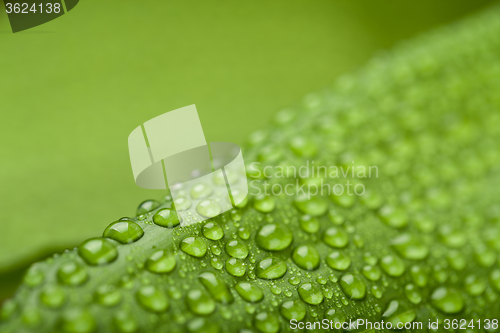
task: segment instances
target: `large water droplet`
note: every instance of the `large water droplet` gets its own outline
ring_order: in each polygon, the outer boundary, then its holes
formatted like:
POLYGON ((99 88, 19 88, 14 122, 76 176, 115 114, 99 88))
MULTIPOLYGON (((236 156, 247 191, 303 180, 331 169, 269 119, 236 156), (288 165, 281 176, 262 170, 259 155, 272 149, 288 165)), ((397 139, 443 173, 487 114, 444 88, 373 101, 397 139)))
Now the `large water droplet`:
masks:
POLYGON ((244 262, 242 260, 234 258, 228 258, 225 265, 226 270, 229 274, 233 276, 240 277, 244 275, 246 271, 246 266, 244 262))
POLYGON ((414 235, 406 233, 407 234, 402 234, 393 239, 390 243, 395 250, 403 257, 407 259, 416 260, 421 260, 426 258, 429 253, 428 247, 421 243, 419 239, 414 236, 414 235))
POLYGON ((194 199, 198 199, 205 198, 209 196, 213 193, 213 190, 208 184, 204 183, 197 183, 191 190, 191 197, 194 199))
POLYGON ((169 273, 175 268, 176 264, 176 259, 174 254, 169 251, 165 250, 157 250, 150 255, 146 261, 145 266, 148 271, 155 273, 169 273))
POLYGON ((292 259, 296 265, 303 269, 308 270, 314 270, 318 268, 320 263, 320 257, 318 251, 313 245, 307 244, 306 245, 302 245, 294 249, 292 256, 292 259))
POLYGON ((202 257, 206 254, 207 250, 207 247, 205 242, 202 238, 198 237, 187 237, 181 242, 180 246, 181 250, 187 254, 192 256, 195 257, 202 257))
POLYGON ((113 321, 119 333, 134 333, 138 331, 138 326, 137 321, 132 315, 129 311, 123 310, 122 310, 115 312, 115 313, 113 317, 113 321))
POLYGON ((235 285, 235 289, 240 296, 241 297, 246 301, 252 303, 256 303, 261 301, 264 297, 263 291, 255 284, 253 283, 243 281, 241 282, 240 282, 235 285))
POLYGON ((360 276, 353 274, 349 273, 342 276, 340 280, 340 284, 343 291, 349 298, 359 300, 364 298, 366 294, 366 286, 363 280, 360 276))
POLYGON ((144 234, 143 230, 137 223, 130 221, 119 221, 111 223, 104 231, 103 237, 112 239, 121 243, 126 244, 134 242, 140 239, 144 234))
POLYGON ((348 243, 349 239, 347 232, 343 229, 339 227, 329 227, 325 232, 323 236, 323 241, 328 245, 335 248, 341 248, 345 247, 348 243))
POLYGON ((262 333, 275 333, 279 332, 280 328, 280 323, 279 319, 275 314, 268 312, 260 312, 255 315, 254 320, 254 325, 257 330, 262 333))
POLYGON ((208 239, 213 240, 217 240, 221 239, 224 235, 224 232, 222 228, 218 223, 214 222, 207 222, 203 227, 203 235, 208 239))
POLYGON ((86 267, 78 262, 74 261, 69 261, 62 264, 61 265, 57 273, 58 280, 63 284, 75 286, 80 285, 87 281, 88 275, 86 267))
POLYGON ((220 214, 222 210, 220 204, 215 201, 216 200, 207 199, 202 201, 197 205, 196 210, 199 214, 205 217, 211 218, 216 216, 220 214))
POLYGON ((309 233, 314 233, 318 232, 320 228, 320 224, 317 218, 313 217, 310 215, 302 215, 299 220, 301 228, 306 232, 309 233))
POLYGON ((216 301, 221 303, 226 304, 232 303, 234 299, 228 288, 226 284, 213 273, 211 272, 203 272, 197 277, 201 283, 207 290, 213 298, 216 301))
POLYGON ((443 286, 434 290, 431 296, 431 304, 444 313, 449 314, 454 314, 459 312, 463 309, 465 304, 461 294, 455 289, 443 286))
POLYGON ((191 333, 220 333, 220 328, 218 324, 213 322, 211 322, 207 319, 202 317, 197 317, 199 318, 195 318, 188 322, 187 327, 187 331, 191 333))
POLYGON ((263 249, 269 251, 279 251, 283 250, 289 246, 293 240, 293 234, 288 227, 285 226, 285 225, 274 223, 264 225, 260 228, 256 236, 256 244, 263 249))
POLYGON ((328 206, 328 202, 324 198, 315 196, 309 197, 311 196, 297 196, 294 201, 295 206, 303 213, 312 216, 320 216, 326 213, 328 206))
POLYGON ((381 218, 384 223, 391 227, 396 228, 402 228, 408 225, 408 217, 405 211, 401 208, 397 208, 390 206, 383 206, 378 212, 379 217, 381 218))
POLYGON ((418 286, 420 287, 424 287, 427 285, 428 279, 428 274, 429 274, 427 269, 417 265, 413 265, 410 270, 410 274, 414 283, 418 286))
POLYGON ((61 306, 65 302, 66 298, 66 294, 64 290, 60 287, 56 285, 49 284, 44 287, 40 295, 40 300, 41 298, 42 303, 49 307, 53 308, 57 308, 61 306))
POLYGON ((274 210, 276 205, 275 199, 270 196, 260 195, 256 197, 255 196, 253 204, 255 209, 263 213, 268 213, 274 210))
POLYGON ((306 307, 302 301, 298 300, 290 300, 282 303, 280 308, 280 312, 287 320, 291 320, 296 319, 294 320, 300 321, 305 318, 306 312, 306 307))
POLYGON ((186 302, 189 308, 194 314, 201 315, 208 315, 212 313, 215 309, 216 305, 214 301, 207 293, 202 290, 198 289, 194 289, 189 291, 186 296, 186 302))
POLYGON ((114 245, 109 240, 100 238, 92 238, 85 241, 79 245, 78 250, 78 254, 90 265, 101 265, 110 263, 114 261, 118 256, 118 252, 114 245))
POLYGON ((70 333, 87 333, 94 332, 96 328, 96 324, 94 319, 91 314, 87 309, 79 308, 71 308, 63 312, 63 313, 57 324, 59 331, 70 333))
POLYGON ((408 299, 408 300, 414 304, 418 304, 420 303, 422 299, 422 295, 421 294, 415 285, 411 284, 407 284, 405 287, 405 293, 408 299))
POLYGON ((153 222, 158 225, 163 227, 172 228, 176 227, 180 224, 180 220, 175 209, 164 208, 157 211, 153 217, 153 222))
POLYGON ((189 199, 183 197, 179 197, 174 200, 174 208, 178 211, 183 211, 188 209, 191 207, 192 203, 189 199))
POLYGON ((409 323, 414 321, 416 317, 416 311, 408 305, 401 301, 396 300, 392 300, 388 305, 385 311, 382 316, 385 321, 391 323, 394 328, 399 326, 404 327, 404 323, 409 323))
POLYGON ((256 274, 258 278, 263 279, 268 279, 268 280, 281 278, 287 271, 287 267, 286 262, 278 258, 273 257, 269 257, 264 259, 257 263, 256 268, 256 274))
POLYGON ((122 299, 122 294, 119 289, 112 285, 100 285, 96 290, 94 297, 96 302, 101 305, 108 307, 113 307, 120 303, 122 299))
POLYGON ((160 203, 158 201, 154 200, 146 200, 139 205, 137 209, 137 216, 145 214, 159 207, 160 205, 160 203))
POLYGON ((27 272, 23 278, 23 282, 30 287, 35 287, 41 284, 44 280, 44 275, 43 271, 39 268, 35 266, 32 266, 27 272))
POLYGON ((225 248, 227 254, 235 258, 242 259, 246 258, 249 254, 249 250, 247 246, 243 241, 237 240, 234 240, 227 242, 225 248))
POLYGON ((145 309, 152 312, 157 312, 157 313, 166 311, 168 309, 169 303, 168 299, 164 292, 160 290, 156 287, 152 285, 146 285, 140 287, 136 293, 136 298, 139 304, 145 309))
POLYGON ((363 275, 368 279, 372 281, 376 281, 380 279, 382 274, 380 269, 376 266, 369 265, 365 265, 362 270, 363 275))
POLYGON ((350 257, 338 251, 334 251, 327 256, 326 261, 327 265, 332 268, 334 269, 343 271, 350 267, 351 263, 351 261, 350 257))
POLYGON ((317 305, 322 303, 324 298, 322 291, 320 286, 314 283, 304 283, 298 288, 298 292, 301 299, 305 302, 312 305, 317 305))
POLYGON ((398 277, 402 275, 405 271, 405 265, 402 259, 399 258, 393 255, 387 255, 383 257, 381 261, 381 265, 384 271, 389 275, 394 277, 398 277))
POLYGON ((487 286, 487 281, 482 278, 472 274, 472 275, 467 276, 465 279, 465 288, 468 294, 472 296, 477 296, 482 294, 485 290, 487 286))

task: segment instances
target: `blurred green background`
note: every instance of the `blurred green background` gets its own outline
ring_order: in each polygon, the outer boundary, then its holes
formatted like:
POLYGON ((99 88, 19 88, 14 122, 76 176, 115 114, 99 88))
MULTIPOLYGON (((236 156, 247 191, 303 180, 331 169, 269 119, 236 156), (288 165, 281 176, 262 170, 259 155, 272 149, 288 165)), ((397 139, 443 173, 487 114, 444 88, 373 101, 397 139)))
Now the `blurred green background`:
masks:
POLYGON ((398 41, 476 11, 492 3, 486 0, 434 1, 367 0, 263 1, 107 1, 85 0, 67 15, 41 26, 12 35, 5 11, 0 12, 1 77, 0 92, 2 129, 0 135, 3 161, 0 165, 0 199, 2 210, 0 241, 0 300, 10 294, 29 263, 61 249, 74 246, 87 237, 99 235, 106 225, 120 217, 133 215, 137 204, 144 199, 161 197, 163 192, 140 189, 134 183, 128 155, 127 136, 136 126, 162 113, 191 104, 197 105, 207 141, 228 141, 242 144, 249 133, 267 124, 275 111, 292 103, 306 93, 327 86, 340 74, 360 66, 377 50, 386 49, 398 41))

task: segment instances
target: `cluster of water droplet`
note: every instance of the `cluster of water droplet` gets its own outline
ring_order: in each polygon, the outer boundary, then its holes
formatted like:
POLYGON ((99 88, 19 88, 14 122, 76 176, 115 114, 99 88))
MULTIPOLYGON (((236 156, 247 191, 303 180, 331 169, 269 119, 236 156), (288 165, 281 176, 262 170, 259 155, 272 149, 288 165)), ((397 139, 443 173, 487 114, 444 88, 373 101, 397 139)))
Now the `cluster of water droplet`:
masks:
MULTIPOLYGON (((452 318, 484 319, 488 314, 499 314, 500 270, 498 259, 500 248, 500 212, 498 200, 500 154, 496 144, 499 138, 500 116, 491 110, 500 107, 496 92, 500 84, 500 68, 492 55, 500 53, 498 38, 500 23, 497 10, 466 24, 467 28, 456 26, 454 32, 441 32, 411 46, 402 46, 394 55, 375 58, 358 74, 340 78, 333 91, 306 96, 298 112, 287 110, 278 113, 273 130, 253 133, 245 159, 261 161, 261 166, 301 167, 306 160, 314 159, 318 165, 352 166, 351 161, 359 165, 379 167, 380 177, 365 179, 348 178, 353 182, 362 182, 367 189, 363 196, 346 195, 251 195, 231 211, 220 215, 221 207, 213 194, 226 187, 224 178, 194 185, 175 201, 168 195, 162 202, 147 200, 139 206, 136 218, 123 218, 109 225, 101 237, 86 240, 76 248, 32 266, 16 296, 4 304, 0 315, 6 332, 143 332, 147 331, 190 332, 253 332, 272 333, 289 331, 289 320, 319 321, 325 318, 337 323, 359 318, 396 323, 452 318), (177 212, 191 209, 195 200, 196 212, 209 220, 185 226, 177 212), (466 101, 459 96, 472 96, 466 101)), ((272 184, 304 184, 319 184, 333 180, 320 177, 301 177, 288 172, 285 177, 264 179, 272 184)), ((248 177, 253 180, 260 173, 248 166, 248 177)))

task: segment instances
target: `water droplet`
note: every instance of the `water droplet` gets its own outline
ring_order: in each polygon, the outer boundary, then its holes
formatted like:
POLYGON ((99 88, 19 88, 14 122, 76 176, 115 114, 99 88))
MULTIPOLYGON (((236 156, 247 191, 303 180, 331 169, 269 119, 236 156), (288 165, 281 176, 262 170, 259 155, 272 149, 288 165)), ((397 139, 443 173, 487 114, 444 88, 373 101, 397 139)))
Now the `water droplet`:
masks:
POLYGON ((332 309, 328 309, 325 313, 325 318, 329 321, 333 322, 334 323, 334 327, 341 327, 342 325, 346 320, 346 315, 340 310, 332 309))
POLYGON ((268 213, 274 210, 276 205, 275 199, 270 196, 260 195, 256 197, 255 196, 253 204, 255 209, 263 213, 268 213))
POLYGON ((75 261, 69 261, 62 264, 61 265, 57 273, 58 280, 63 284, 75 286, 80 285, 87 281, 88 275, 86 267, 79 263, 75 261))
POLYGON ((164 292, 160 290, 155 286, 151 285, 147 285, 145 286, 141 286, 136 293, 136 298, 139 304, 146 310, 153 312, 157 312, 157 313, 166 311, 168 309, 169 303, 168 299, 164 292))
POLYGON ((263 298, 264 296, 263 292, 256 284, 242 281, 243 282, 240 282, 235 285, 235 289, 240 296, 240 297, 246 301, 251 303, 255 303, 260 302, 263 298))
POLYGON ((349 194, 345 192, 339 195, 335 194, 335 191, 333 191, 330 196, 331 200, 338 205, 345 208, 349 208, 353 206, 356 200, 356 199, 353 193, 349 194))
POLYGON ((174 206, 175 210, 182 211, 186 210, 190 208, 192 204, 190 200, 186 198, 182 197, 179 197, 174 200, 174 206))
POLYGON ((368 208, 373 210, 377 209, 383 204, 383 200, 381 195, 375 192, 374 192, 367 190, 360 198, 361 203, 362 203, 368 208))
POLYGON ((301 157, 309 158, 315 156, 317 152, 318 148, 316 144, 310 139, 306 137, 299 136, 295 136, 290 140, 289 145, 291 149, 296 156, 301 157))
POLYGON ((139 205, 137 209, 137 216, 145 214, 159 207, 160 205, 160 203, 158 201, 154 200, 146 200, 139 205))
POLYGON ((302 215, 299 220, 301 228, 306 232, 309 233, 314 233, 318 232, 320 228, 320 224, 317 218, 313 217, 310 215, 302 215))
POLYGON ((396 228, 402 228, 408 225, 408 217, 405 211, 401 208, 397 208, 390 206, 383 206, 378 212, 379 216, 385 224, 391 227, 396 228))
POLYGON ((213 193, 213 189, 207 184, 205 183, 198 183, 192 187, 190 194, 193 199, 198 199, 205 198, 209 196, 213 193))
POLYGON ((443 286, 435 289, 431 296, 431 302, 433 306, 444 313, 449 314, 454 314, 460 312, 464 307, 465 303, 460 292, 452 288, 447 287, 443 286))
POLYGON ((284 260, 274 257, 269 257, 264 259, 257 263, 256 268, 256 274, 258 278, 263 279, 267 279, 269 280, 281 278, 285 274, 287 270, 287 266, 284 260))
POLYGON ((348 243, 349 239, 347 232, 343 229, 339 227, 329 227, 325 232, 323 236, 323 241, 328 245, 335 248, 341 248, 345 247, 348 243))
POLYGON ((301 299, 308 304, 315 305, 321 304, 323 301, 324 296, 319 285, 311 283, 304 283, 298 288, 298 292, 301 299))
POLYGON ((85 241, 79 245, 78 250, 78 254, 90 265, 101 265, 110 263, 114 261, 118 256, 118 252, 114 245, 109 240, 100 238, 92 238, 85 241))
POLYGON ((197 205, 196 210, 199 214, 205 217, 211 218, 216 216, 220 214, 222 210, 221 206, 215 201, 210 199, 207 199, 202 201, 197 205))
POLYGON ((428 247, 421 243, 419 239, 411 234, 406 233, 400 235, 393 239, 390 243, 393 248, 403 257, 407 259, 416 260, 421 260, 427 257, 429 253, 428 247))
POLYGON ((497 259, 497 254, 494 250, 490 250, 483 244, 479 244, 474 247, 474 256, 477 262, 482 266, 488 268, 492 266, 493 266, 497 259))
POLYGON ((408 305, 401 301, 396 300, 392 300, 388 305, 385 311, 382 316, 386 322, 391 322, 393 327, 397 327, 397 325, 404 326, 405 323, 409 323, 414 321, 416 317, 416 311, 408 305))
POLYGON ((271 223, 265 225, 260 228, 256 236, 256 244, 261 248, 268 251, 280 251, 285 249, 292 243, 293 239, 293 234, 288 227, 284 225, 275 223, 271 223))
POLYGON ((328 202, 324 198, 320 197, 312 196, 314 197, 307 196, 299 196, 295 198, 294 203, 297 208, 303 213, 312 216, 320 216, 325 214, 328 208, 328 202))
POLYGON ((366 293, 366 286, 361 277, 354 274, 349 273, 342 276, 340 280, 340 285, 345 294, 351 299, 359 300, 364 298, 366 293))
POLYGON ((282 303, 280 308, 280 312, 287 320, 291 320, 296 319, 294 320, 300 321, 305 318, 306 312, 306 307, 302 301, 298 300, 289 300, 282 303))
POLYGON ((292 259, 296 265, 303 269, 308 270, 314 270, 318 268, 320 263, 320 258, 319 254, 317 250, 313 245, 308 244, 306 245, 302 245, 294 249, 292 256, 292 259))
POLYGON ((155 273, 169 273, 175 268, 176 264, 176 259, 174 254, 169 251, 165 250, 157 250, 150 255, 146 261, 145 266, 148 271, 155 273))
POLYGON ((44 278, 44 275, 41 269, 37 268, 39 267, 32 266, 27 272, 23 278, 23 282, 30 287, 35 287, 39 285, 43 282, 44 278))
POLYGON ((214 301, 207 293, 202 290, 198 289, 194 289, 189 291, 186 296, 186 302, 189 308, 194 314, 201 315, 208 315, 212 313, 215 309, 216 305, 214 301))
POLYGON ((221 239, 224 235, 224 232, 222 228, 218 223, 214 222, 207 222, 203 227, 202 232, 203 230, 203 235, 208 239, 213 240, 217 240, 221 239))
POLYGON ((338 251, 334 251, 327 256, 326 261, 327 265, 333 269, 339 270, 341 271, 345 270, 349 268, 351 264, 351 260, 350 257, 338 251))
POLYGON ((412 266, 410 270, 410 274, 414 283, 418 286, 420 287, 424 287, 427 285, 428 279, 428 273, 426 269, 421 267, 422 266, 415 265, 413 266, 412 266))
POLYGON ((227 272, 231 275, 233 276, 240 277, 244 275, 246 271, 246 266, 244 262, 242 260, 234 258, 230 258, 228 259, 227 259, 225 267, 227 272))
POLYGON ((452 268, 459 271, 463 270, 466 266, 467 262, 465 258, 459 251, 455 250, 450 250, 452 251, 448 251, 447 258, 448 262, 452 268))
POLYGON ((367 252, 363 254, 363 258, 366 264, 373 266, 377 264, 378 260, 378 258, 371 253, 369 252, 367 252))
POLYGON ((409 301, 413 303, 413 304, 417 304, 421 302, 422 298, 422 296, 416 287, 412 284, 407 284, 405 287, 405 293, 409 301))
POLYGON ((218 270, 222 269, 223 267, 223 262, 218 258, 212 258, 210 261, 212 267, 218 270))
POLYGON ((241 239, 246 240, 248 240, 250 237, 250 232, 247 228, 243 227, 242 227, 238 229, 238 235, 241 239))
POLYGON ((493 287, 499 292, 500 292, 500 269, 496 269, 492 271, 490 275, 490 281, 493 287))
POLYGON ((40 295, 40 300, 41 298, 42 303, 49 307, 53 308, 57 308, 61 306, 65 301, 66 299, 66 295, 63 289, 60 287, 56 285, 49 284, 44 287, 40 295))
POLYGON ((345 219, 343 215, 341 215, 341 213, 335 209, 330 209, 328 215, 329 218, 332 223, 336 225, 342 225, 345 221, 345 219))
POLYGON ((9 299, 3 303, 0 309, 1 310, 0 314, 0 318, 2 321, 6 321, 10 318, 11 318, 18 308, 18 303, 13 299, 9 299))
POLYGON ((384 271, 389 275, 394 277, 398 277, 402 275, 405 271, 405 265, 403 261, 399 258, 393 255, 387 255, 383 257, 381 261, 381 265, 384 271))
POLYGON ((381 277, 381 271, 377 266, 365 265, 362 270, 363 275, 368 279, 372 281, 378 281, 381 277))
POLYGON ((249 254, 249 250, 247 246, 244 242, 237 240, 234 240, 227 242, 225 248, 227 254, 235 258, 242 259, 246 258, 249 254))
POLYGON ((262 333, 275 333, 279 332, 280 328, 280 323, 279 319, 275 314, 268 312, 259 312, 261 313, 257 313, 254 317, 254 325, 257 330, 262 333))
POLYGON ((96 302, 101 305, 108 307, 113 307, 120 303, 122 299, 122 295, 121 291, 112 285, 102 285, 96 288, 94 297, 96 302))
POLYGON ((465 233, 461 231, 456 229, 450 225, 444 225, 440 227, 439 232, 439 239, 446 245, 450 247, 456 248, 463 247, 465 244, 467 240, 465 233))
POLYGON ((137 223, 130 221, 119 221, 111 223, 104 231, 102 236, 105 238, 109 238, 124 244, 132 243, 140 239, 144 234, 143 230, 137 223))
POLYGON ((299 284, 301 282, 300 278, 296 276, 293 276, 289 278, 288 281, 290 284, 295 286, 299 284))
POLYGON ((134 333, 138 331, 138 325, 136 320, 129 311, 122 310, 115 312, 115 313, 113 317, 114 324, 120 333, 134 333))
POLYGON ((41 314, 38 308, 32 307, 28 307, 23 310, 22 317, 22 321, 28 326, 33 327, 37 326, 41 322, 42 318, 41 314))
POLYGON ((57 324, 59 331, 70 333, 88 333, 93 332, 96 328, 96 324, 94 319, 91 314, 87 309, 77 308, 71 308, 63 312, 63 313, 57 324))
POLYGON ((383 295, 383 293, 379 286, 375 285, 374 284, 371 288, 372 295, 377 298, 380 299, 383 295))
POLYGON ((465 288, 467 292, 468 293, 472 296, 477 296, 482 294, 485 290, 487 286, 487 281, 475 275, 470 275, 465 278, 465 288))
POLYGON ((211 272, 204 272, 199 275, 198 278, 200 282, 207 290, 213 298, 216 301, 221 303, 226 304, 232 303, 234 299, 228 288, 226 284, 213 273, 211 272))
POLYGON ((198 258, 202 257, 206 254, 207 248, 206 244, 202 238, 198 237, 187 237, 181 242, 180 247, 180 249, 187 254, 198 258))
POLYGON ((177 227, 180 223, 180 221, 177 212, 173 209, 165 208, 157 211, 153 217, 153 222, 158 225, 163 227, 172 228, 177 227))
POLYGON ((220 328, 217 323, 211 322, 206 319, 202 317, 198 317, 200 318, 195 318, 188 322, 187 327, 188 332, 193 333, 218 333, 220 332, 220 328))

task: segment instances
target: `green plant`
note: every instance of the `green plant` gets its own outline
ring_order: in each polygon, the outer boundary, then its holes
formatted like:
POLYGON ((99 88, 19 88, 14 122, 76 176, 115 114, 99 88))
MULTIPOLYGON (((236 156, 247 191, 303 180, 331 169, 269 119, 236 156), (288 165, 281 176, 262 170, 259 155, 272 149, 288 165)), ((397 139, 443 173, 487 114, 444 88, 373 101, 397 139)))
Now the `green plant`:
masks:
POLYGON ((253 196, 242 206, 200 224, 180 227, 169 196, 160 202, 147 201, 140 205, 136 219, 123 218, 108 227, 103 236, 83 242, 79 247, 32 266, 15 296, 1 307, 2 332, 178 332, 267 332, 290 331, 289 320, 317 321, 324 319, 341 322, 360 318, 394 323, 440 321, 442 329, 445 319, 490 320, 499 315, 500 269, 497 261, 500 249, 499 162, 500 110, 500 8, 494 8, 477 16, 438 30, 401 45, 392 52, 375 57, 359 72, 341 77, 331 89, 307 96, 299 106, 278 113, 273 126, 251 136, 245 155, 246 161, 260 161, 259 167, 248 168, 250 182, 260 179, 257 189, 263 190, 263 183, 307 185, 340 181, 326 177, 273 177, 262 179, 265 166, 299 167, 310 161, 326 166, 377 166, 378 178, 349 177, 341 180, 363 185, 366 191, 363 195, 253 196))

